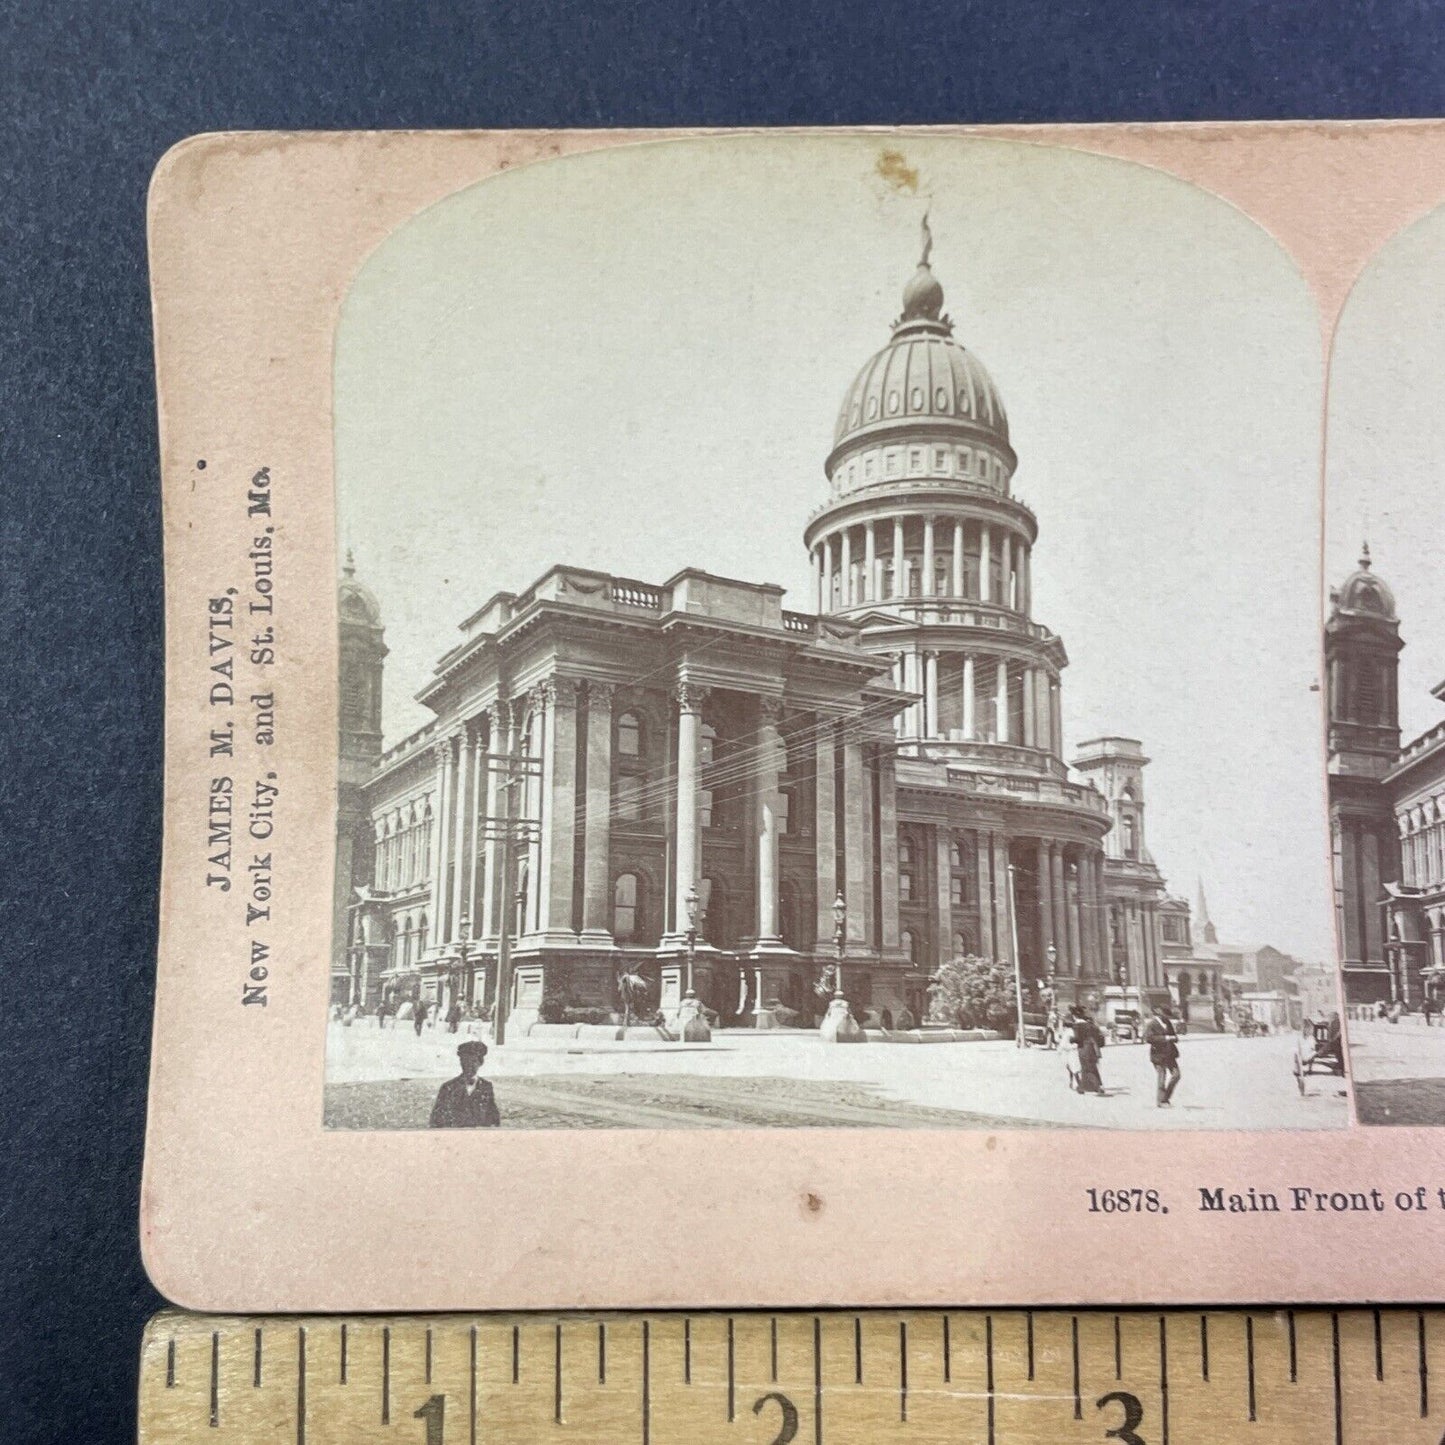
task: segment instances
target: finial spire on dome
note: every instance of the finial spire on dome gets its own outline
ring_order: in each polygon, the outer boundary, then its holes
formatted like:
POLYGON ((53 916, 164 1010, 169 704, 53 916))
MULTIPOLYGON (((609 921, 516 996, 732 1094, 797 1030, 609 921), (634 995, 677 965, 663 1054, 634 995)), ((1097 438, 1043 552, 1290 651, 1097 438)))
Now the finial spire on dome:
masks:
POLYGON ((343 569, 343 575, 347 577, 353 577, 355 573, 354 553, 352 548, 348 547, 346 554, 345 563, 343 569))
POLYGON ((919 264, 903 293, 903 309, 897 325, 915 321, 946 322, 941 313, 944 300, 943 288, 931 271, 930 261, 933 238, 926 211, 921 222, 922 248, 919 264))
POLYGON ((1371 567, 1371 556, 1368 541, 1364 540, 1362 543, 1362 551, 1359 561, 1360 570, 1369 571, 1371 567))

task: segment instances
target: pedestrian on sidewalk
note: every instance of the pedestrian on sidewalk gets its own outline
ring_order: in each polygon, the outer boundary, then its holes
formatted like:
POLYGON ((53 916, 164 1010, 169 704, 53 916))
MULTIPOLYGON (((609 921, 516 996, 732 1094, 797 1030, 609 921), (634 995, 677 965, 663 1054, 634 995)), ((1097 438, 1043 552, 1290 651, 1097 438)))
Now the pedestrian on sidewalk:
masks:
POLYGON ((426 1000, 418 998, 414 1005, 413 1020, 416 1037, 420 1038, 428 1013, 428 1004, 426 1000))
POLYGON ((1105 1043, 1103 1032, 1095 1021, 1080 1006, 1074 1005, 1072 1029, 1077 1053, 1078 1092, 1099 1095, 1104 1093, 1100 1069, 1101 1052, 1105 1043))
POLYGON ((1163 1003, 1147 1022, 1144 1032, 1144 1040, 1149 1046, 1151 1062, 1157 1072, 1156 1108, 1171 1106, 1172 1095, 1180 1080, 1178 1037, 1169 1005, 1163 1003))

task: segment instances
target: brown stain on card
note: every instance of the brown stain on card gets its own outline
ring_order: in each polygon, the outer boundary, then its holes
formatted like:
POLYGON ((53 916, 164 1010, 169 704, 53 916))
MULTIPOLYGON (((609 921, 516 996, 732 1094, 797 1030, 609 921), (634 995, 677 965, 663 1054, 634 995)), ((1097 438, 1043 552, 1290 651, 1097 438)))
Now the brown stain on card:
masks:
POLYGON ((917 194, 919 181, 919 173, 916 167, 909 166, 903 152, 895 149, 885 149, 879 154, 875 167, 877 173, 892 189, 917 194))

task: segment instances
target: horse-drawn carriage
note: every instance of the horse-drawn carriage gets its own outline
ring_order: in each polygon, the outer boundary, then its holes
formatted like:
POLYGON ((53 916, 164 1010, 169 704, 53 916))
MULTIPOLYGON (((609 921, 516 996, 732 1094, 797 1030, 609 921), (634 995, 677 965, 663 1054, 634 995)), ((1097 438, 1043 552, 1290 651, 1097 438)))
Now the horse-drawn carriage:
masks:
POLYGON ((1345 1073, 1342 1031, 1337 1014, 1326 1020, 1313 1021, 1307 1018, 1303 1021, 1300 1038, 1297 1043, 1293 1063, 1293 1072, 1299 1093, 1304 1094, 1308 1075, 1322 1073, 1342 1077, 1345 1073))
POLYGON ((1127 1010, 1121 1009, 1115 1011, 1109 1025, 1110 1041, 1114 1043, 1139 1042, 1143 1039, 1143 1021, 1141 1013, 1137 1010, 1127 1010))

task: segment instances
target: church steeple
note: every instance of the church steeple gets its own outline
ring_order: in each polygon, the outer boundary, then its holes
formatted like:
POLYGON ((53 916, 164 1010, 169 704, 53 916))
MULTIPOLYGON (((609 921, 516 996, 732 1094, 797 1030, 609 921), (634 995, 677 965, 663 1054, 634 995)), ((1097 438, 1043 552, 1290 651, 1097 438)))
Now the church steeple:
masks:
POLYGON ((1218 942, 1217 931, 1209 915, 1204 886, 1201 877, 1197 885, 1197 901, 1193 926, 1196 936, 1205 943, 1214 944, 1218 942))
POLYGON ((1378 777, 1392 765, 1399 753, 1398 694, 1398 655, 1402 647, 1394 597, 1388 585, 1373 571, 1368 541, 1363 543, 1357 570, 1330 592, 1331 608, 1325 631, 1329 765, 1331 773, 1378 777))

